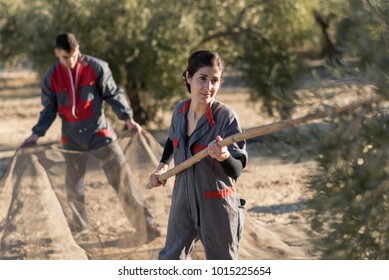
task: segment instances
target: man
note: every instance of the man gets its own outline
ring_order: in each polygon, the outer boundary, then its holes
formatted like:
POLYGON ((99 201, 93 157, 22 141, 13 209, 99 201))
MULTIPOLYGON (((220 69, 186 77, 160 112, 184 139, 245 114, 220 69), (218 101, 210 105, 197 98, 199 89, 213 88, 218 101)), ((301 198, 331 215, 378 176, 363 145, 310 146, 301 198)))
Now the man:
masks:
POLYGON ((152 222, 151 216, 143 204, 132 185, 130 179, 131 173, 125 161, 125 157, 117 142, 117 136, 108 122, 104 113, 103 103, 107 101, 119 119, 125 121, 128 130, 141 133, 142 128, 133 118, 133 113, 122 91, 115 82, 110 69, 107 63, 92 56, 81 54, 79 44, 75 36, 71 32, 57 35, 54 53, 59 60, 48 69, 43 78, 41 86, 42 92, 42 104, 44 108, 41 112, 38 122, 32 129, 32 135, 25 140, 21 146, 26 147, 37 144, 38 138, 43 136, 52 124, 58 113, 62 121, 62 137, 61 142, 65 150, 64 155, 67 169, 66 176, 67 196, 69 204, 74 213, 73 222, 78 222, 78 230, 85 229, 85 189, 84 180, 87 163, 87 155, 91 154, 100 160, 109 182, 118 194, 126 214, 135 229, 148 241, 159 234, 152 222))

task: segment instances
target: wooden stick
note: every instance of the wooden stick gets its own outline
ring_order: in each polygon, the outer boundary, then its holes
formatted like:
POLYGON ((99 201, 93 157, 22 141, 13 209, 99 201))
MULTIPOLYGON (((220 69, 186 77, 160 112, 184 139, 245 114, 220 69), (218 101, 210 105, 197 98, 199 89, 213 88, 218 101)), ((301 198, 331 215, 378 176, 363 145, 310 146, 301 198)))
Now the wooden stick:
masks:
MULTIPOLYGON (((314 120, 334 115, 335 116, 351 111, 355 110, 355 109, 377 103, 383 100, 383 96, 376 96, 366 100, 351 103, 351 104, 330 110, 324 110, 295 119, 290 119, 277 122, 252 128, 243 132, 235 134, 224 139, 217 143, 222 147, 238 142, 278 131, 314 120)), ((176 166, 167 171, 159 176, 159 181, 164 181, 188 168, 208 156, 208 149, 203 149, 203 150, 176 166)), ((149 183, 144 187, 148 189, 152 187, 149 183)))

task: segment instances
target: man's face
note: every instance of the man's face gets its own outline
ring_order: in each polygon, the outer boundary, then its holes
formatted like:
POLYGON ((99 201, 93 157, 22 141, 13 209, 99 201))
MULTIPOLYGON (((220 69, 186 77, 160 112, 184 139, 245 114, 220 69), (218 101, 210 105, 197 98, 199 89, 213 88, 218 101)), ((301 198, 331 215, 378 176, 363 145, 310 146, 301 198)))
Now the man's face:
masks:
POLYGON ((76 66, 78 60, 79 52, 79 47, 78 47, 72 52, 68 52, 62 49, 56 48, 55 49, 55 54, 58 59, 59 59, 60 63, 69 68, 72 69, 76 66))

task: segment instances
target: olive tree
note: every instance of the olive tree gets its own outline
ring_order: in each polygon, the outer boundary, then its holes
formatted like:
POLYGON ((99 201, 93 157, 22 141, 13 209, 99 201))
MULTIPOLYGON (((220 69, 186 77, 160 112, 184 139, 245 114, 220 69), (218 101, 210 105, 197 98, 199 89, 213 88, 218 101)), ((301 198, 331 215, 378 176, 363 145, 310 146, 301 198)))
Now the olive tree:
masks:
MULTIPOLYGON (((334 129, 327 133, 327 137, 322 138, 321 147, 318 160, 319 168, 316 174, 312 175, 309 181, 309 185, 314 194, 313 198, 308 204, 309 208, 313 210, 311 218, 312 227, 322 234, 315 242, 324 259, 387 259, 389 255, 389 240, 388 227, 389 204, 388 131, 388 117, 384 107, 372 106, 332 122, 334 129)), ((385 1, 374 1, 350 0, 347 5, 338 8, 344 12, 337 25, 339 46, 348 57, 353 58, 346 68, 347 72, 363 77, 364 81, 372 84, 375 88, 375 93, 387 98, 389 78, 387 72, 389 65, 388 55, 389 15, 389 3, 385 1)))
POLYGON ((61 32, 72 32, 76 34, 81 44, 81 50, 108 61, 119 84, 125 88, 138 121, 144 123, 154 119, 158 108, 170 106, 172 102, 187 95, 182 84, 181 74, 184 70, 189 53, 202 47, 218 51, 227 62, 230 70, 236 70, 251 89, 250 93, 253 100, 263 100, 268 114, 276 112, 282 117, 288 117, 294 107, 295 97, 293 93, 293 87, 301 71, 301 61, 297 55, 296 50, 307 45, 314 46, 318 36, 312 13, 319 1, 297 0, 268 1, 264 0, 221 0, 209 1, 201 0, 193 1, 171 0, 68 0, 64 1, 54 0, 0 0, 1 9, 0 32, 0 58, 3 64, 11 64, 19 61, 28 60, 36 70, 42 71, 55 59, 52 54, 54 37, 61 32))

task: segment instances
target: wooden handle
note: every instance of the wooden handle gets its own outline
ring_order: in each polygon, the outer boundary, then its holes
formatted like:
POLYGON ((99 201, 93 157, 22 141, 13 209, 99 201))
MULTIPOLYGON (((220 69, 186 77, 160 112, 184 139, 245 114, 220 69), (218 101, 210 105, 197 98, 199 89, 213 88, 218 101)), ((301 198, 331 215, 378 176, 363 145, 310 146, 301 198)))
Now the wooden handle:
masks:
MULTIPOLYGON (((324 110, 295 119, 290 119, 277 122, 252 128, 243 132, 235 134, 224 139, 217 143, 222 147, 245 140, 279 131, 286 128, 291 127, 317 119, 333 115, 338 115, 375 103, 377 103, 383 100, 383 96, 376 96, 369 99, 358 102, 354 102, 348 105, 332 109, 334 110, 324 110)), ((159 181, 164 181, 186 169, 208 156, 207 148, 203 150, 176 166, 167 171, 159 176, 159 181)), ((153 187, 152 186, 149 183, 144 187, 148 189, 153 187)))

